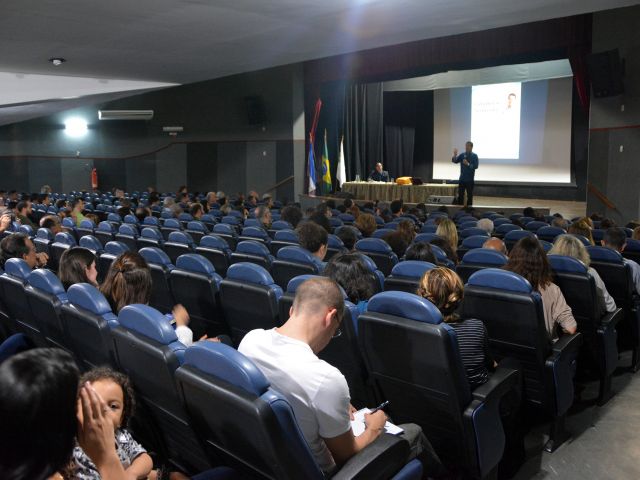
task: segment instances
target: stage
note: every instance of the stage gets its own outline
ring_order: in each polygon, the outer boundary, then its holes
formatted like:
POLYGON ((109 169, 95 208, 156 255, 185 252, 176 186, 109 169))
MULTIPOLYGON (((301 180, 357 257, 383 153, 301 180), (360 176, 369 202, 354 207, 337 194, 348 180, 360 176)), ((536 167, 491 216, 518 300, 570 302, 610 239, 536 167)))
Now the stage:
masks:
MULTIPOLYGON (((507 197, 474 196, 474 209, 480 212, 493 211, 500 212, 507 216, 516 213, 522 213, 523 209, 527 207, 531 207, 546 215, 549 214, 560 213, 563 217, 571 219, 572 218, 586 215, 586 202, 535 199, 507 197)), ((320 203, 327 200, 332 199, 338 204, 342 202, 343 198, 300 195, 299 200, 303 211, 320 203)), ((458 205, 445 205, 452 214, 462 207, 458 205)), ((427 204, 427 210, 432 211, 436 210, 443 205, 437 204, 427 204)), ((367 202, 367 200, 353 199, 356 204, 361 205, 367 202)), ((407 203, 407 205, 412 206, 416 204, 407 203)))

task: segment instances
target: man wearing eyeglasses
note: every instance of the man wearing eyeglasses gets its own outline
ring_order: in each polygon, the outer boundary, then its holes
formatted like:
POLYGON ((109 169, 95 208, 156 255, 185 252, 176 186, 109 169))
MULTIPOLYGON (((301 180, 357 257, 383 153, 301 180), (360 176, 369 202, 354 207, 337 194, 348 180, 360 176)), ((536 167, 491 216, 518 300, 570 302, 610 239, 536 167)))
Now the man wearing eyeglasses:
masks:
POLYGON ((349 389, 345 378, 338 369, 318 358, 317 354, 326 347, 333 337, 341 335, 340 326, 345 310, 343 296, 337 284, 328 278, 315 278, 306 281, 298 287, 288 321, 281 327, 269 330, 253 330, 244 337, 238 350, 252 360, 265 375, 274 389, 282 393, 292 406, 299 426, 320 468, 325 472, 330 472, 374 440, 382 433, 387 418, 382 410, 365 416, 366 430, 358 438, 353 435, 350 423, 354 409, 350 404, 349 389))

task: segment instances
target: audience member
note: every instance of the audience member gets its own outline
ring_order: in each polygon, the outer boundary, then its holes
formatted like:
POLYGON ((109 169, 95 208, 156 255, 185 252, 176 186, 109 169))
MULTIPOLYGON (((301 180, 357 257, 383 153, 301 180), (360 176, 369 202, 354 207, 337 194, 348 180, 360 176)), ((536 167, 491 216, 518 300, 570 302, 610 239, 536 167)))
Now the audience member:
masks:
POLYGON ((640 240, 640 226, 636 226, 638 227, 633 228, 632 239, 636 240, 640 240))
POLYGON ((263 228, 267 230, 271 228, 272 221, 272 217, 271 210, 265 205, 261 205, 256 208, 254 213, 256 218, 260 223, 263 228))
MULTIPOLYGON (((151 217, 152 213, 149 207, 137 207, 135 211, 135 216, 140 223, 142 223, 147 217, 151 217)), ((88 214, 87 216, 84 217, 88 217, 88 214)))
POLYGON ((364 238, 370 237, 377 229, 377 224, 375 218, 372 214, 367 213, 363 213, 358 216, 355 221, 354 225, 361 233, 364 238))
POLYGON ((300 246, 310 252, 313 256, 313 260, 321 273, 324 269, 326 264, 323 260, 326 256, 328 243, 328 236, 327 231, 317 224, 313 222, 304 222, 297 227, 296 231, 298 235, 300 246))
POLYGON ((401 235, 407 244, 407 245, 411 244, 416 236, 415 225, 412 221, 408 220, 401 220, 398 224, 396 231, 401 235))
POLYGON ((459 261, 457 254, 457 250, 453 250, 449 241, 441 237, 436 237, 430 241, 430 245, 436 246, 443 250, 447 258, 457 265, 459 261))
POLYGON ((308 218, 308 222, 304 222, 307 223, 311 222, 320 226, 328 233, 332 233, 332 228, 329 220, 326 215, 318 211, 314 211, 308 218))
MULTIPOLYGON (((115 446, 120 463, 126 478, 148 478, 153 468, 153 461, 146 451, 133 437, 127 429, 128 424, 133 415, 135 407, 135 399, 133 387, 128 377, 107 367, 101 367, 89 371, 80 378, 80 385, 89 385, 108 406, 107 417, 111 422, 115 437, 115 446)), ((101 475, 89 456, 79 444, 73 450, 72 459, 65 472, 67 478, 80 479, 100 479, 101 475)))
POLYGON ((344 226, 336 231, 336 235, 343 243, 345 247, 349 251, 353 251, 355 244, 358 240, 357 230, 351 226, 344 226))
POLYGON ((558 338, 558 326, 566 333, 572 334, 576 332, 577 325, 570 308, 567 304, 559 287, 552 282, 552 272, 546 255, 542 247, 536 238, 524 237, 518 241, 511 251, 508 262, 503 268, 518 274, 528 280, 534 290, 541 294, 546 328, 551 340, 555 342, 558 338))
POLYGON ((262 203, 268 207, 269 209, 273 208, 273 199, 271 194, 267 193, 264 193, 262 197, 262 203))
POLYGON ((592 230, 589 226, 587 222, 583 220, 581 220, 571 224, 567 230, 569 234, 580 235, 584 237, 589 241, 591 245, 595 245, 592 234, 592 230))
POLYGON ((200 220, 204 213, 204 210, 202 204, 198 203, 193 203, 190 208, 189 211, 190 215, 192 216, 194 220, 200 220))
POLYGON ((48 184, 47 186, 46 184, 41 187, 40 192, 42 194, 46 194, 48 195, 52 193, 52 189, 48 184))
POLYGON ((218 203, 218 198, 216 192, 211 192, 207 193, 206 200, 206 205, 207 211, 212 209, 217 206, 219 206, 218 203))
POLYGON ((12 227, 12 222, 13 214, 8 210, 4 210, 0 216, 0 234, 6 231, 10 231, 12 227))
POLYGON ((558 236, 555 240, 552 249, 547 253, 550 255, 561 255, 573 257, 581 261, 588 269, 589 274, 593 277, 595 282, 598 298, 601 313, 612 312, 616 311, 616 305, 614 300, 609 294, 603 281, 596 270, 590 267, 590 257, 586 248, 580 240, 574 236, 566 234, 558 236))
POLYGON ((71 208, 70 215, 74 221, 76 226, 80 226, 80 224, 85 218, 82 212, 84 209, 84 202, 81 198, 77 198, 72 200, 70 204, 70 210, 71 208))
POLYGON ((27 225, 31 227, 35 230, 38 228, 36 224, 32 222, 30 216, 32 213, 32 206, 31 201, 27 200, 18 202, 16 209, 16 217, 21 225, 27 225))
POLYGON ((397 200, 393 200, 390 205, 390 207, 391 213, 393 217, 401 217, 404 212, 404 207, 403 200, 399 199, 397 200))
POLYGON ((506 255, 508 255, 507 249, 505 243, 500 239, 496 237, 491 237, 484 242, 482 248, 490 249, 495 250, 506 255))
MULTIPOLYGON (((136 252, 125 252, 114 260, 100 289, 110 304, 113 312, 117 314, 127 305, 136 304, 148 304, 151 298, 152 288, 152 281, 150 269, 142 256, 136 252)), ((182 305, 177 304, 172 311, 173 318, 168 321, 175 325, 175 329, 178 340, 186 346, 193 344, 193 333, 188 326, 189 320, 188 312, 182 305)))
POLYGON ((286 205, 281 211, 281 220, 285 221, 292 225, 294 229, 298 226, 303 217, 302 211, 298 207, 290 205, 286 205))
POLYGON ((523 216, 533 218, 535 218, 536 214, 535 210, 531 207, 525 207, 527 208, 523 209, 523 216))
POLYGON ((449 219, 443 219, 438 225, 436 231, 436 235, 445 239, 449 244, 451 250, 456 251, 458 247, 458 234, 455 223, 449 219))
POLYGON ((43 480, 53 478, 67 466, 72 454, 76 435, 78 443, 89 456, 103 480, 123 480, 125 476, 116 451, 113 424, 108 413, 109 407, 90 385, 78 385, 79 373, 74 360, 70 354, 61 349, 33 349, 13 356, 0 365, 0 410, 3 414, 2 425, 5 434, 0 435, 0 478, 7 480, 43 480))
POLYGON ((566 231, 569 227, 569 222, 565 219, 561 217, 555 217, 555 215, 551 223, 551 226, 558 228, 560 228, 566 231))
POLYGON ((434 264, 438 264, 430 244, 426 242, 416 242, 409 245, 405 252, 404 259, 409 260, 425 261, 434 264))
MULTIPOLYGON (((612 227, 607 230, 602 241, 602 245, 622 253, 626 247, 627 237, 625 232, 622 228, 616 227, 612 227)), ((640 295, 640 265, 634 261, 626 258, 623 258, 624 263, 630 267, 635 288, 635 292, 640 295)))
POLYGON ((51 205, 51 201, 50 197, 48 193, 42 193, 44 194, 40 194, 38 198, 38 202, 46 207, 47 207, 51 205))
POLYGON ((73 247, 64 251, 60 259, 58 275, 66 291, 72 285, 79 283, 88 283, 97 287, 98 285, 97 281, 96 256, 91 250, 81 247, 73 247))
POLYGON ((407 248, 408 248, 409 244, 406 239, 405 235, 398 231, 394 231, 383 236, 383 240, 388 244, 399 259, 403 257, 407 248))
POLYGON ((607 218, 603 218, 600 223, 600 229, 605 230, 617 226, 615 221, 613 219, 607 218))
MULTIPOLYGON (((384 430, 386 416, 382 410, 365 415, 365 431, 357 437, 353 435, 350 422, 355 409, 350 403, 349 386, 340 371, 317 356, 340 331, 339 327, 344 315, 344 305, 343 296, 337 284, 328 278, 309 279, 298 287, 289 318, 283 326, 269 330, 256 329, 248 333, 240 344, 238 350, 252 360, 265 375, 274 389, 283 393, 291 405, 302 433, 316 461, 323 472, 330 473, 376 439, 384 430)), ((423 463, 428 473, 439 462, 419 427, 412 425, 404 425, 406 438, 412 445, 412 456, 429 456, 423 463)))
POLYGON ((477 227, 483 230, 490 236, 491 236, 494 230, 494 224, 492 220, 488 218, 481 218, 477 223, 477 227))
POLYGON ((34 245, 31 239, 25 233, 14 233, 1 240, 0 244, 0 268, 4 269, 6 261, 11 258, 22 258, 28 265, 32 269, 39 267, 44 267, 48 261, 48 255, 44 252, 37 253, 34 245))
POLYGON ((349 301, 356 305, 360 313, 364 312, 369 299, 375 292, 375 288, 369 279, 373 280, 371 273, 359 254, 355 253, 343 253, 333 257, 324 270, 323 275, 333 280, 342 287, 346 294, 349 301))

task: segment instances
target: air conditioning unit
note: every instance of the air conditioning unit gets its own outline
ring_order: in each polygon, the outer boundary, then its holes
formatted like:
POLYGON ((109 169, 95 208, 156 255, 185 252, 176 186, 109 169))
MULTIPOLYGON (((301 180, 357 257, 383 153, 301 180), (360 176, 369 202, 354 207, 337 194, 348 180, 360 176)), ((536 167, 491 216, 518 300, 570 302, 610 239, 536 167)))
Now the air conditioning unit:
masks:
POLYGON ((140 120, 147 121, 153 119, 154 114, 154 110, 99 110, 98 115, 99 120, 140 120))

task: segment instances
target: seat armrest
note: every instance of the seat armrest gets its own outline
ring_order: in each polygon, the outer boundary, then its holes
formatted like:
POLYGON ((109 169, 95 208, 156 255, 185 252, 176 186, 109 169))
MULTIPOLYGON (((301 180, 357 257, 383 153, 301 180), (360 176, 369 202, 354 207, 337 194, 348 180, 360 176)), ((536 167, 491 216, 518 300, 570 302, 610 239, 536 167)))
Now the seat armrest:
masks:
POLYGON ((386 479, 390 478, 399 471, 407 464, 409 452, 409 444, 404 438, 397 436, 384 433, 345 463, 342 468, 331 478, 335 480, 358 479, 386 479))
POLYGON ((613 312, 605 314, 601 319, 601 325, 606 329, 614 328, 620 320, 624 318, 624 314, 621 308, 615 308, 617 309, 613 312))
POLYGON ((581 333, 578 332, 574 334, 569 334, 565 333, 553 344, 552 349, 553 352, 549 359, 556 358, 578 350, 582 344, 583 340, 581 333))
POLYGON ((475 389, 472 393, 473 398, 487 404, 500 399, 503 396, 515 386, 517 385, 520 380, 520 372, 515 369, 497 366, 498 367, 491 375, 488 381, 475 389))

